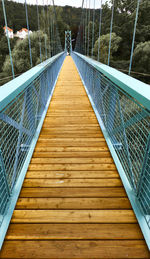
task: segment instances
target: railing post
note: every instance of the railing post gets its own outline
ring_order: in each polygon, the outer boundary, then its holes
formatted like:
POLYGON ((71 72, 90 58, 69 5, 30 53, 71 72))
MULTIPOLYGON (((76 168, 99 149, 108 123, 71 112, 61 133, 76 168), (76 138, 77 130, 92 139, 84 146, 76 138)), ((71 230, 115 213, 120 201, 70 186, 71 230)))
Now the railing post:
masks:
POLYGON ((108 132, 111 132, 113 128, 115 116, 116 106, 116 95, 117 95, 116 91, 117 91, 116 89, 111 87, 110 92, 110 96, 109 101, 110 99, 109 106, 108 116, 107 123, 107 128, 108 132))
POLYGON ((134 177, 133 173, 132 164, 131 160, 130 155, 128 144, 126 133, 125 124, 123 115, 121 106, 119 97, 118 92, 117 90, 117 98, 119 109, 120 116, 122 128, 123 130, 123 135, 124 145, 126 153, 128 163, 130 175, 130 180, 134 189, 136 190, 135 180, 134 177))
POLYGON ((148 215, 150 215, 150 133, 149 135, 146 148, 145 151, 144 157, 143 164, 141 172, 141 176, 139 180, 139 184, 137 190, 137 197, 145 214, 148 215))
POLYGON ((31 86, 29 89, 27 89, 26 105, 28 118, 29 126, 29 130, 32 131, 33 135, 34 134, 35 128, 35 116, 33 107, 34 105, 33 94, 33 90, 31 86))
POLYGON ((20 148, 22 135, 22 130, 23 124, 24 114, 25 110, 26 102, 27 93, 25 93, 24 98, 22 109, 20 124, 19 126, 20 126, 18 138, 16 150, 15 159, 13 173, 12 181, 11 185, 11 189, 12 189, 15 183, 17 175, 17 170, 18 160, 20 148))
POLYGON ((10 196, 10 192, 9 187, 7 180, 5 168, 2 155, 1 148, 0 150, 0 224, 1 224, 5 210, 6 207, 10 196))

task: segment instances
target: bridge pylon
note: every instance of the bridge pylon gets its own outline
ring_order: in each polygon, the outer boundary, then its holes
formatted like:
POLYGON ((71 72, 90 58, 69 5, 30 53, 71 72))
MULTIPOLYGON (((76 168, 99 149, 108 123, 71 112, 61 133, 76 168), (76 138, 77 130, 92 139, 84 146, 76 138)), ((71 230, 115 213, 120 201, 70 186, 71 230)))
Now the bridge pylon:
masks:
POLYGON ((70 56, 70 54, 72 51, 72 44, 71 35, 71 31, 67 30, 66 32, 65 30, 65 50, 70 56))

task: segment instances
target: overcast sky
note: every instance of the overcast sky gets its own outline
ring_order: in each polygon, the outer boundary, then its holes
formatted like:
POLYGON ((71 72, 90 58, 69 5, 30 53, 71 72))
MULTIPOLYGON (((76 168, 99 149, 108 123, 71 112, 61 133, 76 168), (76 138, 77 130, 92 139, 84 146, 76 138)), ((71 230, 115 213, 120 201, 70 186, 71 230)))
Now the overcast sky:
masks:
MULTIPOLYGON (((55 4, 56 5, 63 6, 68 5, 76 7, 81 7, 82 5, 82 0, 54 0, 55 4)), ((48 4, 52 3, 52 0, 38 0, 38 3, 41 4, 44 2, 45 4, 49 3, 48 4)), ((100 8, 101 4, 101 0, 95 0, 95 6, 96 8, 100 8)), ((36 0, 27 0, 27 3, 34 4, 36 4, 36 0)), ((84 0, 84 8, 86 5, 86 1, 88 4, 87 8, 88 7, 89 8, 89 0, 84 0)), ((26 1, 24 0, 12 0, 14 1, 23 3, 26 1)), ((90 3, 91 1, 91 5, 90 7, 93 8, 94 6, 94 0, 91 0, 90 3)), ((107 1, 106 0, 102 0, 103 3, 107 1)))

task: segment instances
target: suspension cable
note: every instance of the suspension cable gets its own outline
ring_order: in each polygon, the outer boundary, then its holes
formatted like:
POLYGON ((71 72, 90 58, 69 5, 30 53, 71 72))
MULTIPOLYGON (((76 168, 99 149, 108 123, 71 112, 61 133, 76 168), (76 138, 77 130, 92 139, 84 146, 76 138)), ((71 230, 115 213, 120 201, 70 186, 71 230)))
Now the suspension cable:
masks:
POLYGON ((138 18, 138 14, 139 10, 140 0, 137 0, 137 6, 135 20, 134 27, 133 38, 132 43, 131 54, 130 58, 129 73, 128 73, 130 76, 132 64, 133 55, 134 47, 135 39, 136 29, 138 18))
POLYGON ((108 65, 109 67, 110 60, 110 56, 111 46, 111 42, 112 30, 113 22, 114 10, 114 6, 115 0, 113 0, 112 9, 111 23, 110 28, 110 36, 109 45, 108 58, 108 65))
POLYGON ((88 11, 87 6, 87 0, 86 1, 86 7, 85 5, 86 9, 85 13, 86 11, 85 16, 85 54, 86 56, 87 44, 87 9, 88 11))
POLYGON ((62 51, 62 47, 59 34, 58 32, 57 23, 57 18, 55 6, 54 0, 52 0, 54 13, 55 21, 56 26, 55 27, 55 31, 57 32, 55 32, 57 39, 57 47, 56 45, 57 49, 56 52, 62 51))
POLYGON ((89 13, 88 22, 89 20, 88 25, 88 43, 87 56, 89 56, 89 44, 90 34, 89 36, 90 32, 90 0, 89 1, 89 13))
POLYGON ((36 0, 37 12, 37 17, 38 25, 38 29, 39 43, 40 56, 40 60, 42 63, 42 59, 41 46, 41 40, 40 31, 40 27, 39 14, 38 4, 38 0, 36 0))
MULTIPOLYGON (((53 28, 52 15, 52 14, 51 12, 50 19, 50 31, 51 45, 51 56, 53 56, 53 36, 52 38, 53 32, 52 33, 53 28)), ((50 1, 50 7, 51 9, 51 0, 50 1)), ((53 11, 52 10, 52 9, 49 10, 53 11)))
POLYGON ((45 18, 45 5, 44 0, 43 1, 43 12, 44 18, 43 16, 44 24, 44 28, 45 38, 44 36, 45 42, 45 56, 47 60, 47 45, 46 32, 45 18))
POLYGON ((92 36, 92 45, 91 56, 93 57, 94 41, 95 37, 94 38, 95 28, 95 0, 94 0, 94 4, 93 13, 93 23, 92 36))
POLYGON ((97 59, 99 63, 100 59, 100 47, 101 33, 101 29, 102 15, 102 0, 101 1, 101 5, 100 12, 99 25, 99 32, 98 45, 98 59, 97 59))
POLYGON ((82 16, 82 39, 83 51, 85 49, 84 42, 84 28, 85 24, 84 17, 84 5, 83 3, 82 16))
POLYGON ((13 62, 11 49, 10 42, 8 34, 8 32, 7 19, 5 7, 4 0, 2 0, 3 11, 5 23, 6 31, 7 38, 8 44, 9 54, 11 66, 12 73, 13 79, 15 78, 14 67, 13 62))
POLYGON ((49 43, 49 57, 51 57, 51 53, 50 44, 50 23, 49 14, 48 3, 49 5, 48 0, 47 1, 47 15, 48 29, 49 43))
POLYGON ((33 66, 32 59, 31 43, 30 36, 29 24, 28 15, 27 4, 26 0, 25 1, 25 5, 26 17, 26 21, 28 32, 28 36, 29 50, 30 58, 30 62, 31 68, 33 66))

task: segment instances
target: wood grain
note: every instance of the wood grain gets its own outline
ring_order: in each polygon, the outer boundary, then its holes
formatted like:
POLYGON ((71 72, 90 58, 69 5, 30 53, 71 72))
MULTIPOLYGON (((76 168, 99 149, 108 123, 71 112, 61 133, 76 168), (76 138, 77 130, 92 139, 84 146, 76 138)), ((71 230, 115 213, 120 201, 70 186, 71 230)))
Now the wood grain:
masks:
POLYGON ((6 237, 4 244, 0 253, 0 258, 7 258, 16 259, 24 258, 29 259, 60 258, 67 259, 76 258, 81 259, 85 258, 98 259, 150 258, 150 255, 133 211, 106 143, 78 73, 71 57, 67 57, 64 63, 58 79, 54 93, 30 164, 23 185, 6 237))

